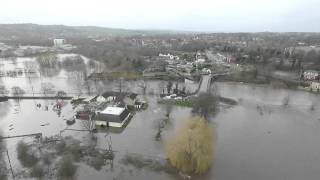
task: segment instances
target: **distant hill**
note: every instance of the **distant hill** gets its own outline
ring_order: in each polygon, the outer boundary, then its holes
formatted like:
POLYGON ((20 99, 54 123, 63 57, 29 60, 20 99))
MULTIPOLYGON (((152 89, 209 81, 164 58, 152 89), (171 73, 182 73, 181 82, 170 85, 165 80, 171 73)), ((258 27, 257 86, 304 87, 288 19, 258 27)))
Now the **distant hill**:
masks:
POLYGON ((14 38, 18 38, 22 36, 37 37, 55 38, 56 37, 80 37, 78 36, 87 37, 89 36, 94 37, 107 36, 128 35, 143 34, 143 31, 139 31, 120 29, 109 28, 90 26, 75 26, 53 25, 48 25, 26 24, 0 24, 0 39, 14 38))
POLYGON ((48 38, 63 38, 86 37, 97 37, 116 36, 120 36, 141 35, 146 34, 150 35, 159 34, 168 34, 191 33, 189 32, 168 31, 162 30, 129 30, 125 29, 111 28, 92 26, 76 26, 54 25, 49 25, 27 24, 0 24, 0 40, 19 39, 27 37, 30 38, 35 38, 39 39, 48 38))

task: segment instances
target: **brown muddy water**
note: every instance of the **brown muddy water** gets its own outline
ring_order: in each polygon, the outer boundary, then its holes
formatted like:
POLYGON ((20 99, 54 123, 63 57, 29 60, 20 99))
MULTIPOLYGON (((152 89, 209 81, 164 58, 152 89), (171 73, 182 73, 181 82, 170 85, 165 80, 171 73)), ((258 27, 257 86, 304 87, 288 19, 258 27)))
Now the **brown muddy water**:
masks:
MULTIPOLYGON (((318 138, 320 134, 320 99, 318 95, 305 92, 282 89, 274 89, 270 87, 235 83, 227 83, 215 83, 215 88, 221 96, 235 99, 239 102, 236 106, 221 107, 219 113, 210 120, 216 125, 216 136, 215 161, 208 173, 200 176, 193 176, 192 179, 219 180, 268 180, 272 179, 283 180, 316 180, 320 179, 318 171, 320 167, 320 144, 318 138)), ((147 110, 137 112, 126 128, 118 132, 98 132, 98 147, 107 148, 106 136, 112 138, 112 145, 115 152, 115 160, 112 168, 108 164, 99 171, 80 163, 76 178, 80 180, 128 179, 132 180, 151 179, 159 180, 166 179, 183 179, 178 174, 170 173, 160 169, 155 170, 147 166, 142 167, 123 163, 123 158, 129 154, 133 154, 156 160, 163 164, 165 158, 164 147, 164 141, 170 137, 183 119, 191 115, 191 108, 175 107, 172 110, 170 121, 163 130, 162 135, 163 139, 159 141, 155 140, 158 122, 165 118, 167 107, 157 105, 157 96, 152 94, 158 94, 161 81, 148 81, 147 95, 142 95, 139 86, 140 81, 127 82, 128 89, 138 93, 140 97, 150 102, 147 110)), ((66 128, 83 129, 85 125, 80 120, 70 127, 66 125, 65 119, 72 115, 72 107, 67 100, 60 115, 51 109, 55 100, 27 100, 0 102, 0 127, 5 135, 11 135, 42 132, 46 137, 60 133, 64 136, 71 136, 75 138, 85 140, 88 136, 87 132, 65 130, 66 128), (42 104, 41 108, 37 108, 35 104, 42 104), (49 107, 47 112, 45 106, 49 107)), ((40 88, 42 81, 53 82, 56 90, 64 90, 68 93, 79 93, 80 86, 74 79, 66 78, 67 71, 62 69, 56 76, 32 78, 32 85, 34 89, 40 88)), ((1 78, 0 82, 8 87, 18 85, 26 88, 27 92, 31 92, 30 78, 6 78, 1 78)), ((18 140, 23 139, 30 142, 30 138, 18 138, 5 140, 12 160, 13 168, 15 172, 21 167, 16 159, 15 145, 18 140)), ((115 82, 111 81, 92 83, 92 91, 115 90, 115 82)))

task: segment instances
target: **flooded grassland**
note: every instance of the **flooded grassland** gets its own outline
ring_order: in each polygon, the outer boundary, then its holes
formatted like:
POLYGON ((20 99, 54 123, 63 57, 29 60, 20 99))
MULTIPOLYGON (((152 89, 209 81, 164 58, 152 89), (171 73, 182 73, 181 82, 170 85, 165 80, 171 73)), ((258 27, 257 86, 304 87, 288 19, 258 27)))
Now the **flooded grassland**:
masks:
MULTIPOLYGON (((209 172, 203 175, 191 177, 194 179, 200 179, 231 180, 236 179, 253 180, 286 179, 295 180, 308 179, 312 180, 320 178, 318 171, 320 167, 320 145, 317 139, 320 135, 320 97, 311 93, 281 89, 274 89, 270 87, 246 84, 222 82, 224 83, 214 83, 214 88, 221 96, 237 100, 239 104, 232 106, 221 106, 219 113, 211 119, 211 123, 215 123, 217 134, 214 163, 209 172)), ((78 170, 76 174, 76 179, 84 180, 89 179, 156 179, 183 179, 172 168, 167 166, 164 148, 164 143, 174 132, 184 118, 191 116, 191 109, 186 107, 177 107, 169 108, 164 105, 158 105, 157 100, 163 81, 147 81, 147 90, 145 95, 139 86, 140 81, 128 81, 125 88, 133 92, 138 93, 140 97, 148 102, 148 109, 141 111, 137 111, 126 127, 120 131, 99 131, 94 134, 97 138, 96 147, 100 149, 107 149, 110 136, 112 140, 112 148, 115 154, 113 164, 106 164, 99 171, 85 163, 77 162, 78 170), (169 110, 170 118, 163 128, 160 139, 155 138, 158 132, 159 123, 164 120, 169 110)), ((51 136, 59 134, 64 137, 70 136, 81 141, 84 145, 90 145, 90 132, 77 130, 86 130, 86 122, 79 120, 69 127, 66 123, 66 119, 73 115, 73 105, 67 100, 63 100, 63 107, 60 112, 55 111, 53 107, 57 100, 10 100, 6 102, 0 102, 0 126, 4 136, 10 136, 33 133, 43 133, 43 136, 51 136), (41 103, 41 107, 36 106, 41 103)), ((100 93, 104 91, 117 90, 116 81, 90 81, 89 89, 84 87, 85 81, 80 74, 98 70, 86 65, 84 69, 74 69, 42 70, 36 65, 37 73, 31 78, 23 76, 0 78, 0 82, 9 90, 14 86, 18 86, 25 90, 26 94, 42 93, 43 82, 53 83, 55 92, 61 90, 73 95, 91 93, 100 93), (39 72, 55 72, 49 76, 39 72)), ((9 151, 14 172, 21 172, 21 166, 16 157, 16 143, 22 139, 28 142, 34 141, 29 137, 5 139, 6 147, 9 151)), ((0 66, 7 69, 18 67, 22 68, 24 61, 35 61, 30 59, 18 59, 15 64, 0 66)))

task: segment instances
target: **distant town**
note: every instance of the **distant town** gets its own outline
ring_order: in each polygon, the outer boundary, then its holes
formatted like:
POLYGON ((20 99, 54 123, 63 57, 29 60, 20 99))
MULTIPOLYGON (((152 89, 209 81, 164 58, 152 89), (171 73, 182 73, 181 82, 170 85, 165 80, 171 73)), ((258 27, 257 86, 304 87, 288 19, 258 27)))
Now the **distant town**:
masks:
MULTIPOLYGON (((231 165, 234 164, 253 167, 258 162, 245 157, 269 155, 265 144, 277 144, 281 155, 290 152, 284 156, 277 154, 273 158, 287 158, 287 161, 279 162, 282 167, 300 160, 295 158, 299 150, 294 143, 299 141, 318 150, 320 148, 305 139, 312 132, 313 138, 320 133, 314 127, 319 126, 320 60, 320 33, 275 33, 271 32, 251 33, 192 33, 118 30, 116 34, 112 29, 95 27, 49 26, 32 24, 2 24, 0 28, 0 149, 3 155, 0 159, 0 179, 62 179, 66 178, 85 179, 153 179, 210 179, 215 176, 219 179, 228 179, 228 173, 219 171, 224 168, 240 172, 240 179, 246 179, 246 174, 231 165), (309 132, 304 136, 295 137, 302 129, 309 132), (241 158, 235 156, 239 148, 241 158), (263 143, 253 138, 261 137, 263 143), (311 121, 301 123, 304 118, 311 121), (233 156, 234 162, 227 158, 233 156), (228 168, 222 166, 228 163, 228 168)), ((267 168, 272 163, 265 158, 267 168)), ((313 158, 312 153, 305 156, 313 158)))

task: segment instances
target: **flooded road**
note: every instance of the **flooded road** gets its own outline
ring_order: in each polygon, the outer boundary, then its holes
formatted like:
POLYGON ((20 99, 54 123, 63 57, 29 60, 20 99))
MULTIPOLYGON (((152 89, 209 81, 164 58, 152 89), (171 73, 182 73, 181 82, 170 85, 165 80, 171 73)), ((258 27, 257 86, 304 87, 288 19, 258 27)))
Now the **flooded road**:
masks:
POLYGON ((199 89, 199 93, 205 93, 207 92, 209 88, 211 83, 210 84, 211 79, 211 75, 203 75, 202 77, 202 81, 200 86, 199 89))
MULTIPOLYGON (((303 179, 314 180, 320 179, 318 171, 320 167, 320 144, 318 138, 320 134, 320 96, 306 92, 283 89, 274 89, 270 87, 237 83, 227 83, 214 83, 215 88, 221 96, 238 100, 238 104, 234 106, 221 108, 219 113, 211 121, 216 124, 217 137, 214 164, 208 173, 191 179, 220 180, 263 180, 278 179, 299 180, 303 179)), ((165 82, 157 81, 147 81, 147 92, 143 96, 139 81, 126 82, 126 88, 139 94, 140 98, 148 102, 149 108, 144 111, 138 111, 124 130, 116 132, 100 132, 96 134, 98 138, 97 146, 102 149, 107 149, 106 137, 112 137, 112 148, 116 151, 113 169, 108 164, 99 171, 80 163, 76 178, 80 180, 95 179, 129 179, 133 180, 150 179, 160 180, 165 179, 182 179, 179 175, 167 173, 166 171, 132 165, 124 164, 122 160, 127 154, 136 154, 163 162, 165 158, 164 145, 166 139, 171 137, 181 121, 191 115, 191 108, 175 107, 169 109, 164 105, 157 104, 157 94, 161 93, 165 82), (159 121, 164 119, 167 111, 170 111, 170 120, 162 131, 162 137, 158 142, 155 138, 158 130, 159 121)), ((74 125, 67 127, 65 119, 73 115, 72 106, 69 101, 65 101, 61 112, 54 111, 53 106, 57 100, 23 100, 17 101, 11 100, 7 102, 0 102, 0 126, 5 136, 19 134, 40 132, 47 136, 59 134, 61 130, 63 136, 70 136, 82 140, 88 139, 89 133, 85 132, 66 130, 66 128, 79 129, 85 129, 85 121, 77 121, 74 125), (41 104, 40 109, 35 104, 41 104)), ((26 88, 26 92, 32 92, 31 85, 36 89, 41 89, 41 82, 50 82, 54 84, 56 90, 63 90, 71 94, 87 93, 87 89, 83 88, 82 79, 75 78, 70 74, 76 74, 80 71, 69 71, 61 69, 55 76, 43 77, 37 76, 31 79, 22 77, 6 77, 0 78, 0 83, 6 85, 8 89, 16 85, 26 88)), ((90 91, 101 91, 116 90, 116 81, 100 81, 98 82, 90 82, 91 87, 90 91)), ((27 138, 6 139, 7 148, 13 160, 14 171, 17 172, 20 167, 19 162, 13 157, 16 157, 15 145, 18 140, 27 138)))

